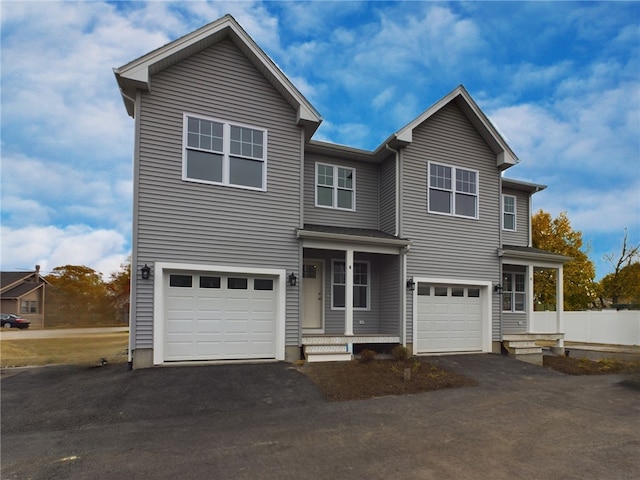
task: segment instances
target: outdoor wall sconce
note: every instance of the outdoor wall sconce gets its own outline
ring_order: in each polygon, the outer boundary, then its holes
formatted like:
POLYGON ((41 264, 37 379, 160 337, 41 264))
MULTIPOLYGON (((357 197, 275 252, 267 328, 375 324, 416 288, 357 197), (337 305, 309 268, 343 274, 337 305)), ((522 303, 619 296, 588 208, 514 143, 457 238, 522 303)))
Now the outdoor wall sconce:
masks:
POLYGON ((503 290, 503 286, 500 284, 496 284, 494 287, 494 291, 499 294, 501 294, 503 290))
POLYGON ((416 285, 412 277, 411 279, 407 280, 406 286, 408 290, 413 291, 415 290, 415 285, 416 285))
POLYGON ((295 287, 297 284, 297 279, 296 275, 292 272, 288 277, 288 281, 290 286, 295 287))
POLYGON ((144 280, 148 280, 150 277, 151 268, 145 263, 145 264, 141 269, 141 278, 144 280))

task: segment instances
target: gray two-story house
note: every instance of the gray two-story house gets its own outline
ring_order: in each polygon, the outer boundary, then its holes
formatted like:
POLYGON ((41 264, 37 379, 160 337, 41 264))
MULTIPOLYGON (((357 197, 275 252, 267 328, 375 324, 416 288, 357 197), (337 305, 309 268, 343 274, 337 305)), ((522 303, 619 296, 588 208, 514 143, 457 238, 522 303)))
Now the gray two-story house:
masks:
MULTIPOLYGON (((515 154, 461 85, 371 151, 312 140, 323 118, 232 17, 227 16, 114 70, 128 114, 135 119, 134 188, 130 355, 134 369, 171 362, 269 359, 293 361, 303 357, 310 361, 350 359, 360 344, 404 345, 416 354, 460 352, 492 352, 533 353, 535 338, 526 335, 534 307, 532 274, 537 267, 557 270, 557 305, 562 305, 562 265, 567 258, 530 248, 530 197, 544 186, 503 178, 503 172, 518 162, 515 154)), ((550 337, 562 347, 562 312, 559 308, 556 331, 550 337)))

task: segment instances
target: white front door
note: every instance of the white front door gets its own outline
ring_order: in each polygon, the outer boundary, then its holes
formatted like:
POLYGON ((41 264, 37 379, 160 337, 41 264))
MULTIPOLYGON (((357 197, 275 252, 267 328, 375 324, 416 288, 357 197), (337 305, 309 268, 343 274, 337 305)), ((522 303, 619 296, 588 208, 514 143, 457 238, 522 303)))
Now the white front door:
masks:
POLYGON ((319 333, 323 328, 323 262, 320 260, 305 260, 303 264, 303 278, 302 282, 303 294, 303 306, 302 326, 303 330, 311 331, 319 333))

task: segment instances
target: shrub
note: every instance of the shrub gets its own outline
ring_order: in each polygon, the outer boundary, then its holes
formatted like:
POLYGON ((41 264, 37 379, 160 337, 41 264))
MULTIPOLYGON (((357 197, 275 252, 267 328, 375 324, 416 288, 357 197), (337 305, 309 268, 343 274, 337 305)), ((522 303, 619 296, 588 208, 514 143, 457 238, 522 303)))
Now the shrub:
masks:
POLYGON ((408 350, 407 348, 402 346, 403 345, 397 345, 397 346, 393 348, 391 352, 392 356, 395 360, 405 360, 409 358, 408 350))
POLYGON ((366 363, 370 362, 374 359, 376 355, 375 351, 368 349, 364 349, 360 354, 360 360, 362 363, 366 363))

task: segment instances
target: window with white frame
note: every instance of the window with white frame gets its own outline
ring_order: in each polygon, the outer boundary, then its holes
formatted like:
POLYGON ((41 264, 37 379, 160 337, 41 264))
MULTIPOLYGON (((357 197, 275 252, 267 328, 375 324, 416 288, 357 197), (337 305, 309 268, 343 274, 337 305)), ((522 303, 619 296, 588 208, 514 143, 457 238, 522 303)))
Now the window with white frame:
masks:
POLYGON ((433 213, 472 218, 478 218, 478 179, 479 175, 477 171, 429 162, 428 167, 429 171, 428 180, 428 212, 433 213))
POLYGON ((260 190, 266 190, 266 158, 267 132, 263 129, 233 124, 197 116, 184 114, 183 152, 183 179, 193 181, 260 190))
POLYGON ((355 169, 319 163, 316 163, 316 193, 315 206, 322 207, 355 211, 355 169))
MULTIPOLYGON (((353 308, 357 310, 369 310, 370 298, 370 274, 369 276, 370 267, 369 262, 354 262, 353 285, 353 308)), ((346 278, 345 261, 335 260, 332 263, 332 309, 345 309, 346 278)))
POLYGON ((504 272, 503 277, 502 306, 502 310, 506 312, 525 312, 526 304, 526 288, 525 273, 516 273, 504 272))
POLYGON ((505 230, 516 231, 516 197, 509 195, 503 195, 503 229, 505 230))

